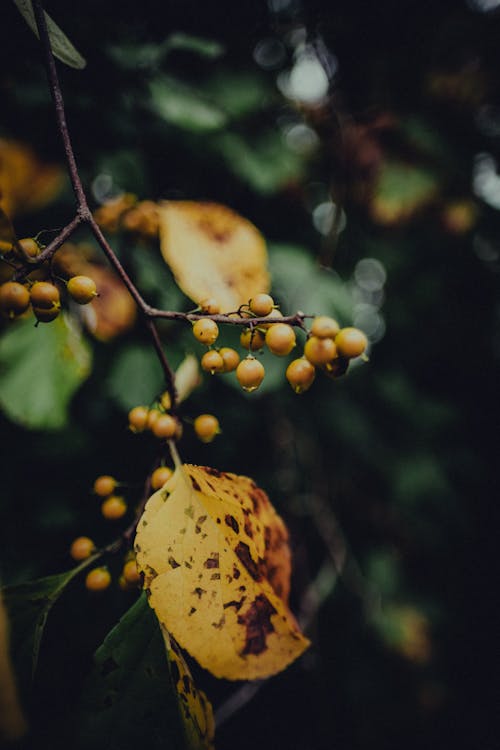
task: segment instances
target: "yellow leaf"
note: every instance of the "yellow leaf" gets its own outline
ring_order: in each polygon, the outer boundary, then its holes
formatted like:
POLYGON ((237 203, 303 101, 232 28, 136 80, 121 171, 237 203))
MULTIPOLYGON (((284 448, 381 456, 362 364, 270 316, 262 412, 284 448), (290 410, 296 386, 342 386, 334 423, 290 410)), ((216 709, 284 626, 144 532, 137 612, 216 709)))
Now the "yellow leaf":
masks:
POLYGON ((257 293, 269 291, 270 278, 267 268, 267 252, 264 238, 253 224, 225 206, 217 204, 182 201, 176 202, 168 201, 159 205, 159 218, 161 249, 164 258, 172 270, 179 286, 185 294, 198 304, 204 298, 212 297, 218 301, 222 312, 234 311, 257 293))
POLYGON ((184 726, 187 733, 188 747, 198 747, 201 739, 206 750, 212 750, 215 731, 215 725, 212 707, 204 692, 196 687, 188 667, 183 657, 178 645, 165 628, 161 626, 162 635, 164 639, 170 665, 170 671, 175 682, 175 686, 180 698, 179 704, 183 715, 184 726))
POLYGON ((22 143, 5 139, 0 139, 0 194, 3 210, 10 216, 37 210, 53 200, 61 190, 64 183, 64 171, 60 166, 47 164, 40 161, 31 148, 22 143))
POLYGON ((136 538, 137 563, 144 575, 144 584, 159 621, 198 662, 216 676, 232 680, 264 678, 283 670, 308 647, 309 642, 301 633, 287 605, 291 566, 287 529, 265 494, 250 478, 222 472, 206 467, 180 465, 165 486, 150 498, 138 527, 136 538))

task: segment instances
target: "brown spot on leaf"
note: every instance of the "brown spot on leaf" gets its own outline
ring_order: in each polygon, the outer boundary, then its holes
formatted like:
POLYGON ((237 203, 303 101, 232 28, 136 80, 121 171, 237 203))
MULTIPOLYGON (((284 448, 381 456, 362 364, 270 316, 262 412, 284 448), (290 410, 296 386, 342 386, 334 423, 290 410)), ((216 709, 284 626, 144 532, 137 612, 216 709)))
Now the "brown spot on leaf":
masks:
POLYGON ((235 549, 235 553, 247 571, 255 581, 260 581, 262 577, 259 569, 259 565, 255 562, 251 556, 249 546, 243 542, 239 542, 235 549))
POLYGON ((207 591, 200 587, 196 587, 192 593, 197 595, 200 600, 202 596, 207 591))
POLYGON ((236 519, 232 515, 228 514, 225 517, 225 522, 227 526, 229 526, 237 535, 239 532, 239 525, 236 519))
POLYGON ((203 515, 198 517, 196 524, 201 525, 206 521, 207 517, 207 515, 203 515))
POLYGON ((216 469, 209 467, 200 467, 204 472, 210 475, 218 478, 226 476, 224 473, 216 469))
POLYGON ((210 575, 210 580, 220 580, 220 573, 214 573, 210 575))
POLYGON ((252 654, 258 655, 267 649, 266 636, 274 631, 274 627, 271 622, 271 616, 277 612, 265 595, 259 594, 250 606, 247 612, 243 615, 238 615, 238 623, 244 625, 246 629, 245 644, 242 655, 252 654))
POLYGON ((207 559, 204 564, 204 567, 209 569, 212 568, 219 568, 219 553, 217 552, 213 552, 215 553, 211 553, 211 557, 207 558, 207 559))
POLYGON ((191 475, 189 475, 193 488, 197 491, 201 491, 201 488, 199 484, 195 478, 191 475))
POLYGON ((174 569, 180 567, 180 564, 171 556, 169 556, 168 561, 169 565, 174 569))
POLYGON ((239 570, 236 566, 233 566, 233 578, 237 580, 240 576, 241 574, 239 570))
POLYGON ((187 561, 185 561, 184 564, 186 568, 191 569, 192 569, 192 565, 187 561))
POLYGON ((195 607, 191 607, 190 612, 189 610, 188 616, 190 616, 196 612, 197 611, 195 607))
POLYGON ((241 608, 246 598, 244 595, 239 601, 233 600, 223 604, 223 608, 226 609, 230 607, 234 607, 236 612, 238 612, 241 608))
POLYGON ((212 622, 211 625, 216 629, 222 629, 222 628, 225 623, 225 617, 223 614, 218 622, 212 622))

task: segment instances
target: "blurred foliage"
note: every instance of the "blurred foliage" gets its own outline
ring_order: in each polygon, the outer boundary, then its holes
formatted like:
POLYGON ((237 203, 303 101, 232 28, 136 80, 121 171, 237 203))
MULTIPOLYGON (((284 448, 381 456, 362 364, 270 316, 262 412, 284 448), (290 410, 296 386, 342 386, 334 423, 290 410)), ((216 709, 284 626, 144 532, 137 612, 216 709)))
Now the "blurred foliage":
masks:
MULTIPOLYGON (((372 342, 370 361, 335 383, 320 378, 305 396, 296 398, 284 380, 282 363, 271 357, 262 390, 248 397, 235 388, 234 378, 205 380, 182 409, 187 418, 213 410, 224 432, 212 445, 199 445, 187 423, 179 450, 188 461, 251 475, 267 491, 293 531, 295 567, 292 604, 295 608, 328 555, 323 533, 334 513, 348 542, 348 563, 308 633, 315 647, 300 662, 264 686, 254 699, 218 729, 216 747, 385 748, 418 748, 439 745, 494 747, 491 724, 494 706, 482 673, 496 646, 489 577, 493 565, 498 413, 500 224, 494 178, 500 156, 499 11, 481 12, 480 1, 429 3, 302 2, 169 4, 164 16, 157 3, 87 3, 81 9, 53 0, 49 12, 88 60, 84 71, 60 70, 77 160, 95 207, 126 190, 144 199, 209 200, 226 204, 254 222, 268 239, 274 292, 285 312, 330 313, 366 329, 372 342), (276 81, 283 72, 297 83, 301 60, 315 50, 334 73, 329 92, 314 103, 283 95, 276 81), (346 228, 336 223, 334 204, 344 209, 346 228), (316 514, 316 498, 326 500, 327 517, 316 514)), ((128 317, 120 335, 78 343, 93 371, 86 377, 56 354, 55 327, 34 329, 30 320, 1 324, 0 357, 1 577, 12 585, 69 568, 68 547, 75 536, 88 532, 100 545, 114 537, 89 493, 95 476, 106 472, 129 484, 132 504, 158 450, 151 438, 132 435, 126 428, 126 409, 138 402, 154 401, 161 387, 161 373, 141 327, 128 317)), ((71 216, 72 194, 61 176, 62 159, 37 43, 12 3, 5 3, 1 20, 6 33, 0 51, 0 198, 20 238, 63 226, 71 216), (41 165, 53 165, 38 183, 41 165)), ((32 724, 38 747, 56 747, 51 731, 56 713, 62 733, 68 729, 93 653, 135 598, 117 588, 101 597, 91 597, 76 580, 52 609, 41 648, 32 724)), ((155 241, 126 230, 109 237, 151 304, 186 310, 193 306, 176 287, 155 241)), ((164 322, 160 334, 175 367, 188 352, 202 353, 186 325, 164 322)), ((195 669, 194 676, 217 708, 236 689, 195 669)), ((226 331, 223 342, 235 343, 236 331, 226 331)), ((117 581, 121 561, 110 561, 117 581)))

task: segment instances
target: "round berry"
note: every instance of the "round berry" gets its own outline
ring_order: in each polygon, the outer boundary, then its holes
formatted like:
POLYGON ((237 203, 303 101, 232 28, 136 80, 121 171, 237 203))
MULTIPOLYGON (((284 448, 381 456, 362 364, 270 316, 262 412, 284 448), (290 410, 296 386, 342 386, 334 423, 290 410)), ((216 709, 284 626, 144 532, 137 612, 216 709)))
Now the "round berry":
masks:
POLYGON ((72 543, 70 549, 70 556, 76 561, 81 561, 90 557, 96 548, 94 542, 88 537, 83 536, 75 539, 72 543))
POLYGON ((149 410, 148 407, 142 406, 137 406, 130 411, 128 415, 129 427, 132 431, 136 433, 144 431, 147 427, 148 423, 149 410))
POLYGON ((203 370, 212 374, 223 372, 224 368, 224 361, 222 357, 218 351, 214 350, 209 350, 202 356, 201 361, 201 366, 203 370))
POLYGON ((304 349, 304 356, 314 365, 320 366, 324 365, 332 360, 336 357, 337 351, 335 342, 330 338, 319 338, 315 336, 311 336, 306 342, 304 349))
POLYGON ((238 365, 240 361, 240 357, 237 351, 229 347, 223 347, 218 351, 223 360, 224 366, 223 372, 231 372, 235 370, 238 365))
POLYGON ((265 374, 264 366, 255 357, 248 355, 245 359, 241 361, 236 370, 236 375, 239 382, 243 389, 249 392, 256 390, 261 384, 265 374))
POLYGON ((107 475, 101 475, 96 479, 94 483, 93 488, 94 493, 101 497, 105 497, 112 494, 117 486, 117 480, 111 476, 107 475))
POLYGON ((266 332, 265 341, 268 348, 272 353, 278 356, 285 356, 289 354, 296 344, 296 336, 292 327, 286 324, 278 323, 269 327, 266 332))
POLYGON ((159 417, 162 416, 162 412, 158 409, 150 409, 148 414, 147 423, 147 428, 151 430, 152 430, 154 425, 159 417))
POLYGON ((162 439, 171 439, 177 434, 178 422, 174 417, 169 414, 160 414, 154 422, 151 429, 155 437, 162 439))
POLYGON ((247 328, 240 334, 240 342, 243 347, 248 350, 255 351, 261 349, 264 345, 265 341, 264 334, 256 328, 247 328))
POLYGON ((0 310, 11 317, 22 314, 28 307, 30 303, 30 294, 26 287, 17 282, 10 281, 0 285, 0 310))
POLYGON ((158 490, 162 488, 166 482, 170 479, 173 474, 173 470, 171 468, 164 466, 160 466, 152 472, 150 480, 152 489, 154 490, 158 490))
POLYGON ((199 306, 201 311, 206 314, 215 315, 220 312, 220 307, 218 301, 214 298, 206 298, 200 302, 199 306))
POLYGON ((123 577, 128 584, 136 585, 141 582, 141 577, 139 572, 137 566, 135 559, 131 559, 125 563, 122 573, 123 577))
POLYGON ((350 359, 361 355, 365 350, 367 346, 367 339, 364 333, 359 329, 352 327, 347 327, 340 330, 335 339, 335 343, 339 354, 350 359))
MULTIPOLYGON (((278 319, 283 317, 283 315, 279 309, 277 308, 273 308, 269 315, 265 316, 269 319, 272 320, 278 319)), ((259 323, 259 328, 266 330, 270 328, 272 324, 270 323, 259 323)))
POLYGON ((220 433, 220 427, 218 419, 214 416, 210 414, 201 414, 194 421, 194 427, 196 434, 201 441, 205 443, 212 442, 216 435, 220 433))
POLYGON ((33 312, 38 322, 46 323, 51 322, 59 316, 60 312, 60 305, 54 305, 51 309, 39 308, 33 305, 33 312))
POLYGON ((274 302, 273 298, 269 294, 261 293, 250 299, 249 304, 250 311, 254 313, 257 317, 264 317, 270 314, 274 307, 274 302))
POLYGON ((111 575, 106 567, 92 569, 87 575, 85 581, 85 585, 88 590, 94 592, 102 591, 108 588, 111 582, 111 575))
POLYGON ((340 329, 338 322, 334 319, 328 316, 319 316, 314 319, 311 328, 311 334, 319 338, 335 338, 340 329))
POLYGON ((90 303, 97 295, 97 288, 95 282, 90 277, 82 275, 78 275, 69 279, 67 286, 68 293, 75 302, 82 305, 90 303))
POLYGON ((216 323, 212 320, 207 318, 208 319, 198 319, 193 325, 193 334, 198 341, 204 344, 209 345, 213 344, 216 340, 219 334, 219 329, 216 323))
POLYGON ((41 310, 52 310, 55 306, 57 309, 60 305, 60 294, 58 288, 52 283, 44 281, 38 281, 33 284, 30 291, 32 306, 41 310))
POLYGON ((289 383, 295 392, 295 393, 299 394, 309 389, 315 378, 315 369, 309 360, 304 357, 293 360, 288 366, 286 372, 286 377, 289 383))
POLYGON ((19 240, 19 244, 22 248, 27 256, 31 258, 34 258, 38 256, 40 252, 40 248, 38 244, 34 238, 23 238, 19 240))
POLYGON ((124 516, 127 511, 127 505, 123 497, 112 495, 101 504, 101 514, 108 520, 117 520, 124 516))

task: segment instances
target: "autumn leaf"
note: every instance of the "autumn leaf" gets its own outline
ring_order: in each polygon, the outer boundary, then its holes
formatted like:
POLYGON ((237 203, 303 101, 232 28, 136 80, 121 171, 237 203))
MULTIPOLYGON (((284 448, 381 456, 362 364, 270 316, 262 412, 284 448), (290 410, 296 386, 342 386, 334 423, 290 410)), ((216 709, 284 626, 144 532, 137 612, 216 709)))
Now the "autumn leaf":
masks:
POLYGON ((85 271, 94 281, 97 287, 98 295, 82 312, 86 325, 95 338, 101 341, 107 342, 129 330, 135 322, 137 314, 135 303, 126 288, 110 269, 89 262, 85 267, 85 271))
POLYGON ((208 296, 217 299, 222 312, 234 311, 256 293, 269 291, 270 278, 267 268, 267 252, 264 238, 253 224, 225 206, 219 204, 184 201, 175 202, 169 201, 160 204, 159 209, 161 250, 164 258, 172 270, 179 286, 185 294, 197 303, 208 296))
POLYGON ((149 595, 149 601, 160 622, 197 661, 216 676, 232 680, 263 678, 282 671, 309 646, 287 605, 290 581, 291 559, 286 528, 264 492, 250 478, 203 467, 184 465, 179 467, 164 487, 150 498, 138 527, 135 545, 138 565, 144 575, 144 585, 149 595))
POLYGON ((3 210, 11 217, 23 213, 38 210, 54 199, 62 188, 64 181, 64 173, 60 166, 48 164, 41 161, 29 146, 19 142, 0 138, 0 195, 3 210))

